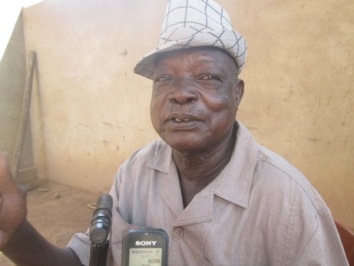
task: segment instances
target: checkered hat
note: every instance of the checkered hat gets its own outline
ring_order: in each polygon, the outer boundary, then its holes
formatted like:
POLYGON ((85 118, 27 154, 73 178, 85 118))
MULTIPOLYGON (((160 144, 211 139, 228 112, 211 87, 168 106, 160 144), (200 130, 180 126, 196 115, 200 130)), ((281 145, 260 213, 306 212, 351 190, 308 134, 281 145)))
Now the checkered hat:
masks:
POLYGON ((143 57, 134 68, 134 72, 150 79, 153 72, 155 58, 157 53, 192 47, 209 46, 217 47, 229 53, 234 59, 238 69, 238 75, 245 63, 247 48, 245 40, 241 34, 233 30, 230 18, 225 10, 212 0, 171 0, 167 6, 161 33, 158 43, 157 48, 143 57))

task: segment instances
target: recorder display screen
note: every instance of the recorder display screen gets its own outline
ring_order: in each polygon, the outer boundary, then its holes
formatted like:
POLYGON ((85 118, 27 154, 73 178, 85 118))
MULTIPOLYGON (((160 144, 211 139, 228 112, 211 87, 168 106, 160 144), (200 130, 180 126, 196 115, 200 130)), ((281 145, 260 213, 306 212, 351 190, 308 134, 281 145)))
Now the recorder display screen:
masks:
POLYGON ((162 254, 162 248, 130 248, 129 255, 129 266, 161 266, 162 254))

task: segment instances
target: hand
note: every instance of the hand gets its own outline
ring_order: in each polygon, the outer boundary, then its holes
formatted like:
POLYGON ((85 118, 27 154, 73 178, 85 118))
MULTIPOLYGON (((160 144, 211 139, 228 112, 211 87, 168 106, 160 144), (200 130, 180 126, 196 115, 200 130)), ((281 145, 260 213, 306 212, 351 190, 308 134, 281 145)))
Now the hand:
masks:
POLYGON ((8 163, 6 156, 0 154, 0 250, 2 250, 12 238, 14 234, 25 220, 27 215, 26 196, 26 192, 17 186, 11 176, 8 163))

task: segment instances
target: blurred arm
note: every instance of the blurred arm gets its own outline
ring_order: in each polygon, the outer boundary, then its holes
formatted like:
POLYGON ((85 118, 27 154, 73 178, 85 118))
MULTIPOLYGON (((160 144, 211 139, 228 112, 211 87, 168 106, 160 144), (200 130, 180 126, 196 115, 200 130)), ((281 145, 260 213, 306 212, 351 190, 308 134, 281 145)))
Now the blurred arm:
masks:
POLYGON ((7 160, 5 156, 0 155, 0 250, 10 259, 18 265, 35 266, 41 265, 60 266, 65 265, 69 266, 74 265, 82 265, 74 252, 67 248, 60 248, 53 245, 40 235, 35 229, 27 220, 26 192, 20 189, 15 183, 11 177, 7 160))

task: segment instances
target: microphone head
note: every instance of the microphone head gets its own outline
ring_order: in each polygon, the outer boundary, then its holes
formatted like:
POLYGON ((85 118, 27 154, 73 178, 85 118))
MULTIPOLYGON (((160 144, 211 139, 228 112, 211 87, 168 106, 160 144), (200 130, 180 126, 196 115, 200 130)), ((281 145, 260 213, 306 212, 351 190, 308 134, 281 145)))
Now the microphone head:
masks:
POLYGON ((113 201, 111 195, 105 194, 98 199, 91 223, 89 234, 91 242, 95 244, 100 244, 104 242, 108 239, 110 232, 112 216, 112 209, 113 201))
POLYGON ((96 211, 98 209, 106 209, 110 211, 111 213, 113 202, 112 196, 109 194, 103 194, 97 201, 96 207, 96 211))

